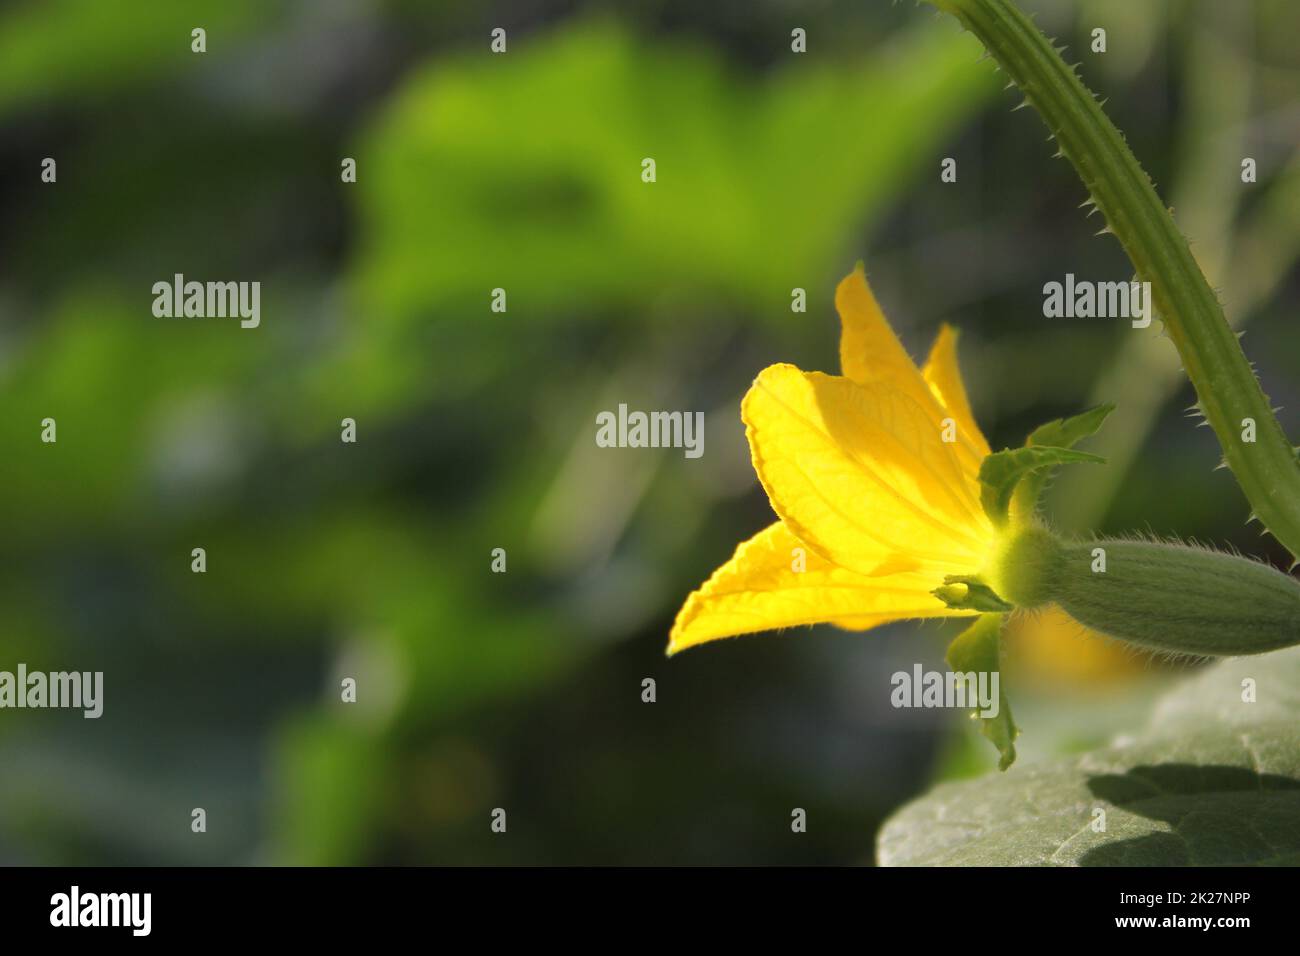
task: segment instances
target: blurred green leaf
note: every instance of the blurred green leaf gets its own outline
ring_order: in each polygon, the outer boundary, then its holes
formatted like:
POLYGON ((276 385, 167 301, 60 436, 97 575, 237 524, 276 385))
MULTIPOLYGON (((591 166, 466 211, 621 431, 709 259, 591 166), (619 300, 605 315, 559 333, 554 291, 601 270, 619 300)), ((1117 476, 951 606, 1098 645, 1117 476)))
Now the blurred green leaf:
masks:
POLYGON ((347 716, 321 715, 293 720, 281 729, 275 742, 275 821, 268 862, 301 866, 355 865, 366 862, 376 816, 383 810, 387 797, 384 790, 391 770, 383 744, 347 716))
POLYGON ((705 50, 646 41, 609 22, 592 22, 518 45, 504 58, 482 51, 443 61, 412 77, 374 128, 356 144, 363 237, 358 284, 366 312, 409 319, 442 308, 469 310, 486 320, 490 289, 507 288, 510 308, 530 317, 593 303, 632 310, 675 286, 705 297, 720 295, 768 315, 788 313, 791 287, 820 288, 833 272, 850 229, 873 215, 914 176, 933 170, 916 162, 997 85, 989 71, 976 65, 978 47, 961 34, 919 28, 855 68, 830 64, 782 68, 761 84, 723 68, 705 50), (643 183, 640 166, 645 157, 657 160, 657 182, 643 183))
POLYGON ((231 36, 243 36, 275 14, 277 5, 253 0, 199 0, 182 4, 149 0, 134 6, 89 0, 45 0, 41 2, 13 4, 0 13, 0 114, 26 103, 79 92, 95 92, 129 83, 189 57, 197 68, 205 55, 220 58, 228 49, 231 36), (208 54, 191 53, 191 30, 202 26, 208 33, 208 54))

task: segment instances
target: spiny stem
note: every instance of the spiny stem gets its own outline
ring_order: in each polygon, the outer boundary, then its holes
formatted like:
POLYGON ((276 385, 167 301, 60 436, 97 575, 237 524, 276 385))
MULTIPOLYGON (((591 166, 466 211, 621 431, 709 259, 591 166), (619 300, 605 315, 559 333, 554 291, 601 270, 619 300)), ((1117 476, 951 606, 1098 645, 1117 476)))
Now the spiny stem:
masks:
POLYGON ((1055 47, 1010 0, 930 0, 934 5, 958 18, 983 44, 1042 117, 1107 221, 1108 230, 1118 238, 1141 280, 1150 282, 1153 301, 1197 394, 1200 407, 1223 448, 1225 460, 1259 520, 1300 561, 1300 460, 1284 433, 1214 293, 1192 255, 1187 242, 1121 134, 1055 47), (1255 423, 1255 442, 1241 440, 1247 418, 1255 423))

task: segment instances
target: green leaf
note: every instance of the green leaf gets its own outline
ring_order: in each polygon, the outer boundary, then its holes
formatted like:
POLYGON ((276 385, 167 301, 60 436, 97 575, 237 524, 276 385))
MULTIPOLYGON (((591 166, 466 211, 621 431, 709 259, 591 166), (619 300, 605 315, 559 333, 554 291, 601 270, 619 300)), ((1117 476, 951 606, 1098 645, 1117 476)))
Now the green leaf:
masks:
MULTIPOLYGON (((1051 421, 1036 428, 1027 438, 1025 446, 1047 446, 1063 448, 1071 448, 1079 441, 1096 433, 1107 418, 1115 408, 1114 404, 1107 403, 1082 413, 1068 418, 1051 421)), ((1028 516, 1033 514, 1043 490, 1052 473, 1052 469, 1046 468, 1027 475, 1020 485, 1015 495, 1016 506, 1019 514, 1028 516)))
MULTIPOLYGON (((855 65, 827 60, 776 68, 759 83, 692 46, 644 37, 611 20, 567 20, 559 31, 539 32, 506 57, 486 58, 477 50, 437 57, 404 75, 401 86, 349 154, 366 157, 371 172, 360 178, 355 193, 364 241, 358 249, 356 287, 378 324, 428 323, 429 313, 472 314, 488 288, 507 287, 529 306, 518 313, 525 321, 590 312, 594 305, 634 318, 667 290, 680 290, 681 303, 730 302, 788 322, 790 290, 826 273, 861 226, 887 211, 901 184, 918 171, 913 157, 935 148, 998 88, 995 78, 975 63, 979 45, 963 34, 919 26, 855 65), (657 160, 657 183, 641 182, 644 157, 657 160), (645 77, 656 77, 654 97, 645 96, 645 77), (809 162, 809 144, 815 142, 817 162, 809 162)), ((664 307, 655 320, 690 323, 689 308, 664 307)))
POLYGON ((224 0, 220 3, 202 5, 201 15, 189 5, 173 4, 127 5, 107 4, 94 0, 51 0, 38 4, 7 4, 0 16, 0 115, 7 115, 30 103, 58 103, 65 98, 102 96, 105 92, 138 83, 146 89, 161 75, 202 68, 210 56, 216 61, 223 53, 252 38, 257 30, 286 17, 274 5, 247 0, 224 0), (199 57, 191 53, 191 29, 200 26, 208 31, 212 52, 199 57))
POLYGON ((1007 449, 990 455, 982 462, 979 475, 981 486, 981 501, 988 516, 999 526, 1006 524, 1012 496, 1021 480, 1035 473, 1048 471, 1061 464, 1077 462, 1104 463, 1105 459, 1099 456, 1058 447, 1030 445, 1017 449, 1007 449))
POLYGON ((1109 402, 1074 416, 1045 423, 1034 430, 1027 438, 1026 445, 1071 448, 1079 441, 1096 433, 1109 415, 1114 411, 1115 406, 1109 402))
MULTIPOLYGON (((984 614, 952 641, 945 656, 951 671, 958 673, 1000 673, 1000 639, 1003 614, 984 614)), ((972 712, 972 719, 979 720, 981 733, 993 743, 1000 753, 999 769, 1005 771, 1016 759, 1014 741, 1019 731, 1013 720, 1010 707, 999 680, 998 700, 999 704, 997 716, 982 718, 978 712, 972 712)))
POLYGON ((1158 704, 1146 730, 1086 754, 1043 764, 1017 767, 1005 774, 940 785, 924 797, 905 806, 884 824, 877 845, 881 865, 1055 865, 1078 866, 1137 865, 1300 865, 1300 647, 1261 657, 1228 660, 1187 680, 1158 704))

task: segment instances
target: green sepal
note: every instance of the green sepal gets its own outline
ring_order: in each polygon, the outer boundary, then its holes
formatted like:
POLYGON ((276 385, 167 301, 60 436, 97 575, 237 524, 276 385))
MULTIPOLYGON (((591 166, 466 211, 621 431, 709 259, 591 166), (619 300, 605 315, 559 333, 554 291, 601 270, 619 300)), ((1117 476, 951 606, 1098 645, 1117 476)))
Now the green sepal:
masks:
POLYGON ((1058 465, 1069 463, 1105 463, 1103 457, 1066 448, 1050 446, 1028 445, 1017 449, 1008 449, 986 456, 981 465, 979 475, 981 486, 981 502, 988 517, 1000 527, 1008 523, 1010 503, 1014 492, 1022 480, 1036 473, 1045 474, 1058 465))
POLYGON ((1026 445, 1047 446, 1072 448, 1077 442, 1098 432, 1106 419, 1116 409, 1113 403, 1105 403, 1082 413, 1067 418, 1054 420, 1037 427, 1027 438, 1026 445))
MULTIPOLYGON (((1000 673, 1000 645, 1003 614, 989 613, 982 615, 951 642, 946 654, 948 667, 955 673, 1000 673)), ((999 769, 1005 771, 1017 759, 1014 743, 1020 729, 1015 725, 999 675, 998 712, 995 717, 981 718, 978 711, 973 711, 971 717, 979 722, 981 734, 991 741, 999 752, 999 769)))
MULTIPOLYGON (((1095 434, 1115 408, 1114 404, 1106 403, 1074 416, 1045 423, 1031 432, 1026 441, 1026 446, 1046 446, 1062 448, 1071 448, 1078 442, 1095 434)), ((1029 516, 1035 512, 1042 492, 1053 471, 1049 467, 1031 473, 1024 478, 1015 492, 1014 499, 1017 514, 1029 516)))

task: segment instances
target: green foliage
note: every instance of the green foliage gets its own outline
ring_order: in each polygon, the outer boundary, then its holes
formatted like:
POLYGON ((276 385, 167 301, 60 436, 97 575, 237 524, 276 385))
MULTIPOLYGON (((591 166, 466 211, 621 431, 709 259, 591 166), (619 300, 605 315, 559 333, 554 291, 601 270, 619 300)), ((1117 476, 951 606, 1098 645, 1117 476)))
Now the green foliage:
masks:
POLYGON ((191 51, 191 29, 201 25, 209 35, 207 56, 221 58, 256 27, 275 17, 275 5, 254 0, 204 0, 184 5, 146 0, 140 15, 130 6, 102 3, 97 0, 45 0, 39 3, 10 4, 0 15, 0 115, 35 100, 80 93, 102 95, 106 89, 137 82, 168 68, 197 67, 204 62, 191 51))
MULTIPOLYGON (((788 314, 791 288, 819 289, 837 277, 845 237, 856 224, 879 213, 899 185, 922 172, 915 163, 970 106, 992 92, 986 72, 974 66, 968 39, 917 28, 892 47, 852 69, 828 64, 782 68, 761 84, 748 81, 696 48, 648 43, 610 22, 589 22, 517 48, 508 57, 458 56, 436 63, 414 76, 356 145, 364 236, 357 281, 361 299, 372 313, 406 320, 452 308, 484 315, 490 289, 506 288, 521 315, 534 322, 575 307, 607 307, 632 316, 666 289, 702 304, 718 299, 770 316, 788 314), (643 183, 640 163, 649 156, 657 163, 657 182, 643 183)), ((696 309, 666 303, 663 321, 689 321, 696 309)))
POLYGON ((1015 768, 1004 775, 942 785, 900 810, 884 825, 878 840, 879 861, 885 865, 1136 865, 1153 866, 1272 865, 1300 863, 1300 704, 1300 649, 1288 649, 1263 658, 1232 660, 1214 665, 1163 698, 1144 732, 1077 757, 1015 768), (1098 810, 1104 811, 1104 832, 1094 828, 1098 810))
POLYGON ((379 814, 384 810, 392 770, 386 749, 380 746, 372 729, 352 718, 319 716, 286 722, 276 741, 275 764, 278 776, 273 794, 275 818, 270 862, 306 866, 346 865, 365 858, 368 842, 379 814))

